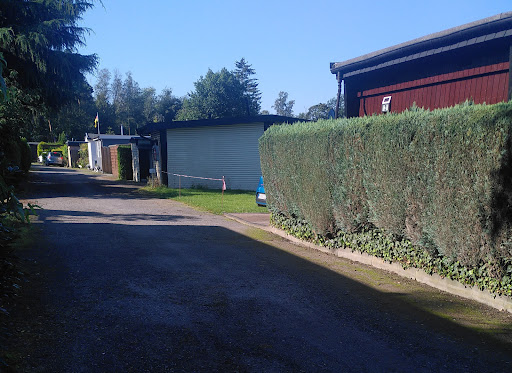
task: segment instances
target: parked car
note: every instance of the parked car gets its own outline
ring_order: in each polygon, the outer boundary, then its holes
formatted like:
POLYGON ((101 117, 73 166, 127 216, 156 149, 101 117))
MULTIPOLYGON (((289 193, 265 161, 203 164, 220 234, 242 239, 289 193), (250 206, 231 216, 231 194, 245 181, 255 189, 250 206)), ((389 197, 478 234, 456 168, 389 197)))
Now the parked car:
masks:
POLYGON ((59 151, 53 151, 49 152, 45 160, 45 164, 46 166, 53 165, 58 165, 62 167, 64 166, 64 159, 62 153, 59 151))
POLYGON ((266 200, 266 195, 264 187, 263 178, 261 175, 258 187, 256 191, 256 203, 260 206, 265 206, 267 205, 266 200))

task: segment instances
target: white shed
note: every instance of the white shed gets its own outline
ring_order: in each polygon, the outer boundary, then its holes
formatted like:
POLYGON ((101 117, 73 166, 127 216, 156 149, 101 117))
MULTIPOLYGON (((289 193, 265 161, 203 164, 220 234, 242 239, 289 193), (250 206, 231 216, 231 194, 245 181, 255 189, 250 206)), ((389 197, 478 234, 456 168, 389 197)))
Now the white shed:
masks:
POLYGON ((123 135, 116 135, 102 134, 86 133, 85 140, 88 145, 88 150, 89 162, 88 166, 91 170, 97 168, 101 170, 102 168, 102 147, 106 147, 110 145, 125 144, 129 143, 131 138, 137 136, 123 135))
POLYGON ((227 189, 256 190, 261 174, 259 151, 259 139, 270 125, 297 121, 297 118, 269 115, 259 116, 205 120, 184 121, 165 123, 149 124, 138 131, 142 136, 151 134, 153 138, 157 139, 160 152, 159 158, 162 159, 161 170, 168 173, 163 175, 158 175, 169 187, 176 188, 180 185, 183 189, 198 186, 214 189, 223 187, 221 181, 207 179, 220 179, 224 176, 227 189), (176 175, 192 176, 197 178, 190 178, 176 175))

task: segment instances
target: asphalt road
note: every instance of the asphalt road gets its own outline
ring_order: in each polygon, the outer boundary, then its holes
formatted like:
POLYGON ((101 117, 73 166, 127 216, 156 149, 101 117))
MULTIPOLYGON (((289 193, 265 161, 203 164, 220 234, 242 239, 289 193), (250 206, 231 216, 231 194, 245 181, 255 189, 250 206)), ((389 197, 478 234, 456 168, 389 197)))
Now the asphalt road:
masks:
POLYGON ((488 372, 512 372, 512 354, 472 331, 403 304, 398 293, 386 294, 295 255, 292 243, 222 217, 196 211, 173 201, 141 197, 133 184, 59 168, 36 166, 32 173, 32 190, 28 198, 43 207, 35 226, 42 231, 33 248, 23 254, 35 272, 22 294, 20 303, 12 313, 14 329, 10 344, 10 358, 19 371, 42 372, 233 372, 488 372))

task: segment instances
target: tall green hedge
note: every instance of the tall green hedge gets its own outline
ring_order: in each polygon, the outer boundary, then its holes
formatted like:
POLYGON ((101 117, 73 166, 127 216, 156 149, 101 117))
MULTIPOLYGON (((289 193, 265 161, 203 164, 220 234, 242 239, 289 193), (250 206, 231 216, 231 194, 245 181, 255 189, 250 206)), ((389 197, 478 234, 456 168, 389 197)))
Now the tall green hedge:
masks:
POLYGON ((132 160, 131 145, 121 145, 118 147, 117 154, 118 163, 119 177, 118 175, 119 180, 132 180, 133 178, 132 160))
POLYGON ((37 155, 40 156, 44 152, 48 153, 48 152, 56 149, 62 146, 63 145, 59 143, 55 143, 39 142, 37 148, 37 155))
POLYGON ((470 265, 490 258, 496 261, 512 257, 512 136, 512 102, 493 105, 461 105, 453 108, 431 111, 414 109, 403 113, 348 119, 332 120, 271 127, 260 140, 261 165, 270 208, 275 212, 307 221, 317 234, 329 237, 341 231, 351 233, 376 228, 405 238, 433 253, 470 265))

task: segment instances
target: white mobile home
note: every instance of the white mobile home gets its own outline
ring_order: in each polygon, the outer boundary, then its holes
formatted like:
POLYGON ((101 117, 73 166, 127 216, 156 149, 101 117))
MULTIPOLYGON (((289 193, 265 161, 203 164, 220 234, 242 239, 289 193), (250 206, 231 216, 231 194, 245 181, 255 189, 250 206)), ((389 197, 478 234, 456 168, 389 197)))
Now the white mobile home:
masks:
POLYGON ((88 145, 88 149, 89 163, 88 165, 90 169, 95 169, 102 170, 102 147, 107 147, 111 145, 129 144, 131 138, 138 136, 122 135, 96 134, 91 133, 86 133, 85 140, 88 145))

